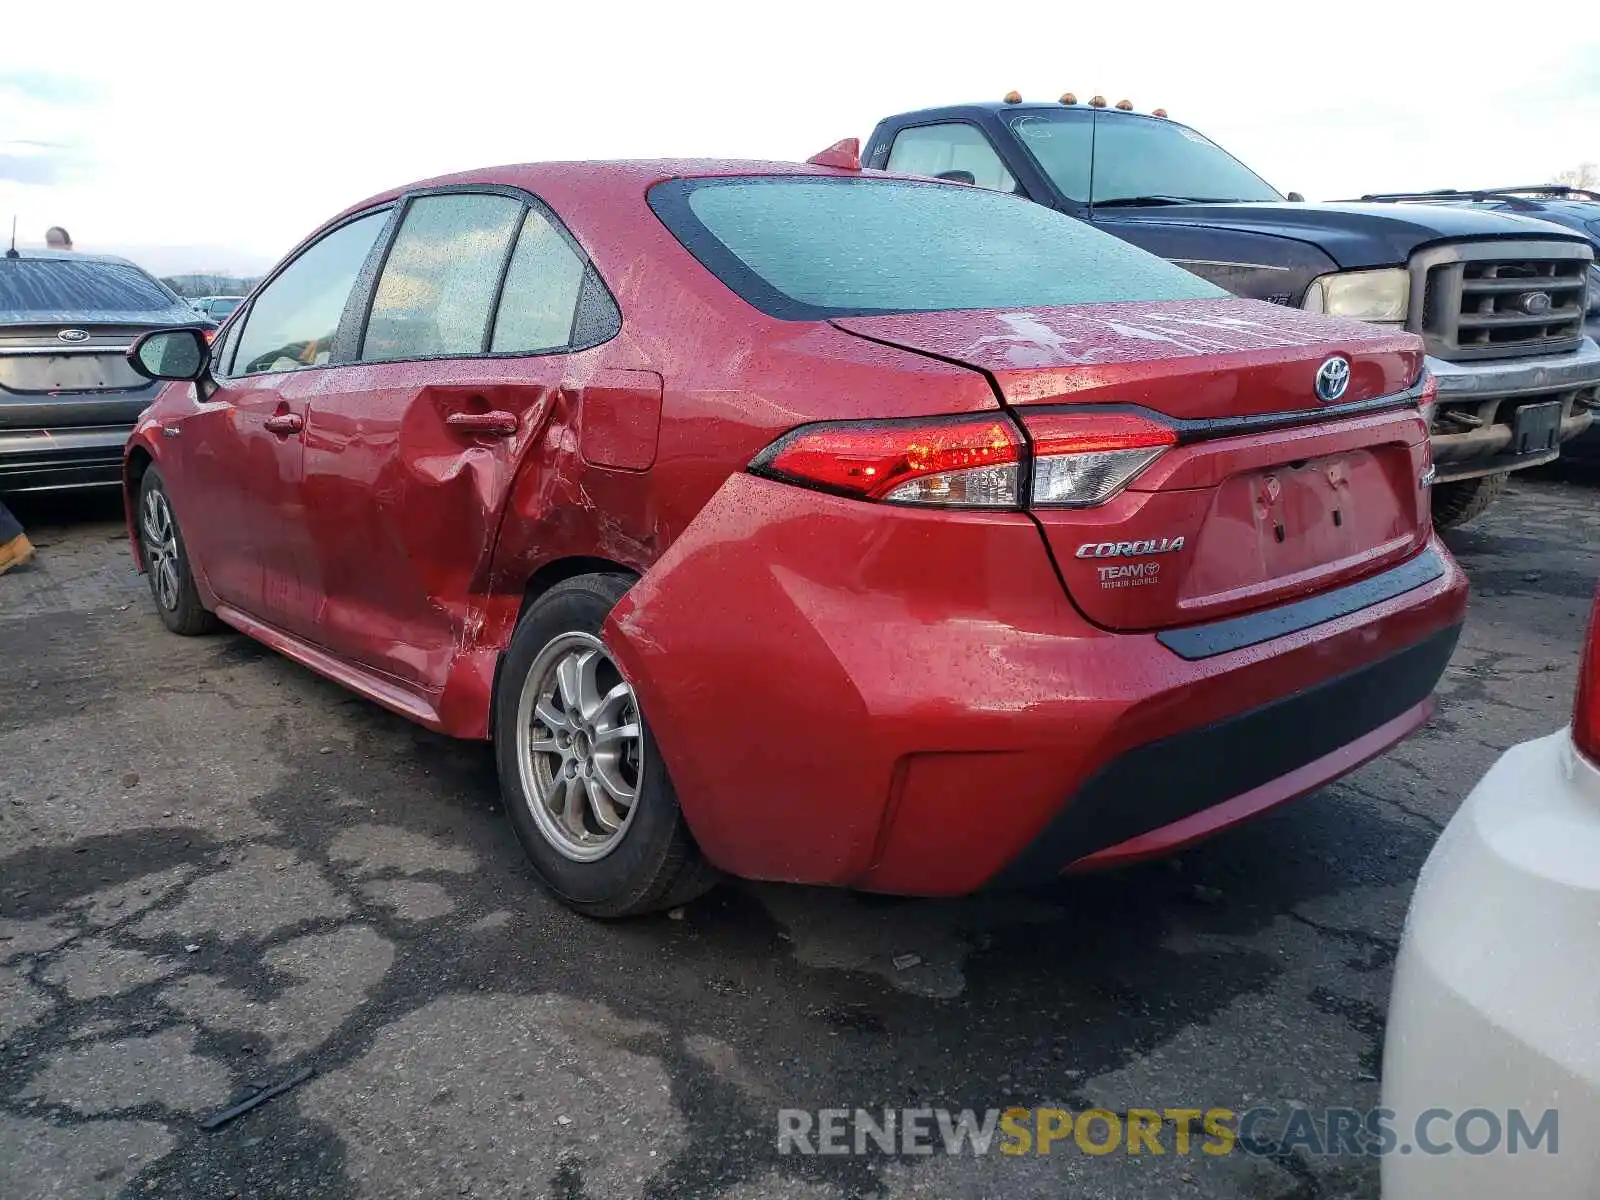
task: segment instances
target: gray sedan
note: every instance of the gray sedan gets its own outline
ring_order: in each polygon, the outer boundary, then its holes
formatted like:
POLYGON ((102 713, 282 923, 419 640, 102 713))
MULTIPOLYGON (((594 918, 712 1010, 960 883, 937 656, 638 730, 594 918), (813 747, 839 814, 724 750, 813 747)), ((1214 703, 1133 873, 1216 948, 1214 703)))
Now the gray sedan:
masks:
POLYGON ((134 264, 116 258, 50 250, 19 250, 0 255, 0 494, 120 483, 123 445, 140 411, 150 403, 160 385, 136 375, 123 356, 126 349, 143 331, 177 325, 213 329, 216 325, 134 264))

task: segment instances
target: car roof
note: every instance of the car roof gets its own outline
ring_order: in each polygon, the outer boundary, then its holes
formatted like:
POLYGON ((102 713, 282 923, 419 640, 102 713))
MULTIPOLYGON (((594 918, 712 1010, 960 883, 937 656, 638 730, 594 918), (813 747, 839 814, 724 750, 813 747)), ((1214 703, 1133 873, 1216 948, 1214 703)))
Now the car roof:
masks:
POLYGON ((481 185, 510 185, 542 196, 580 186, 586 189, 609 184, 625 191, 643 191, 657 182, 677 178, 759 175, 857 176, 864 172, 821 167, 806 163, 758 160, 686 158, 682 159, 582 160, 521 163, 487 167, 415 181, 377 194, 347 208, 342 217, 421 189, 481 185))
POLYGON ((1112 105, 1095 106, 1083 101, 1069 105, 1058 101, 1048 102, 1043 101, 1010 103, 1002 100, 959 103, 893 114, 889 119, 899 123, 908 123, 942 118, 960 114, 967 115, 977 112, 994 113, 1024 111, 1059 111, 1112 114, 1120 118, 1145 117, 1149 119, 1166 121, 1172 119, 1138 111, 1117 108, 1112 105))
POLYGON ((11 258, 15 260, 64 260, 114 264, 133 267, 144 270, 126 258, 107 254, 93 254, 74 251, 37 248, 17 247, 14 256, 7 252, 0 252, 0 258, 11 258))

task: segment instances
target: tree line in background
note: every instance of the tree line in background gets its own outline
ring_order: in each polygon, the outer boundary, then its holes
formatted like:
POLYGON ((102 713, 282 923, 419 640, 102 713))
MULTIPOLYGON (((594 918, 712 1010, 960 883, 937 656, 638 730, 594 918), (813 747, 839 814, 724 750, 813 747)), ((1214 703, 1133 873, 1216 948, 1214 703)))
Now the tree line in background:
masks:
POLYGON ((1600 191, 1600 164, 1593 162, 1584 162, 1575 167, 1557 173, 1554 182, 1561 185, 1592 191, 1600 191))
POLYGON ((251 278, 214 274, 182 274, 163 278, 162 282, 182 297, 189 298, 208 296, 244 296, 258 282, 258 278, 251 278))

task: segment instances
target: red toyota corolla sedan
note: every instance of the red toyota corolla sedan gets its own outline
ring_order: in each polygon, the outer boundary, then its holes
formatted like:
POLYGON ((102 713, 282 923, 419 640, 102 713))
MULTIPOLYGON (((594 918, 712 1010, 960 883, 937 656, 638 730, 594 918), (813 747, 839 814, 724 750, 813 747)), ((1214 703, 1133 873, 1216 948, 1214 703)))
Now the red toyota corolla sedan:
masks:
POLYGON ((1465 580, 1430 530, 1423 348, 1413 335, 1232 298, 1179 268, 1037 204, 968 186, 827 166, 731 162, 515 165, 435 180, 366 200, 317 231, 278 266, 209 345, 193 331, 150 334, 130 354, 147 374, 170 381, 129 442, 125 480, 135 553, 168 628, 192 635, 224 622, 424 726, 494 743, 508 813, 539 874, 573 908, 607 917, 678 904, 708 887, 718 872, 902 893, 953 894, 1163 854, 1348 772, 1421 724, 1464 615, 1465 580))

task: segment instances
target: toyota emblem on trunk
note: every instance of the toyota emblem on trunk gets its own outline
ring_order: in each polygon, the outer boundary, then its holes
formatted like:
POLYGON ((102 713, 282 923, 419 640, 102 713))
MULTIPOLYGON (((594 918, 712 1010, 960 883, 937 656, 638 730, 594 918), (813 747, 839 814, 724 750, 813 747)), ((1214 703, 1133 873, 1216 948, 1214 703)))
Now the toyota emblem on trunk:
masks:
POLYGON ((1317 370, 1315 381, 1315 394, 1321 401, 1331 403, 1337 401, 1345 394, 1350 378, 1350 365, 1347 359, 1338 356, 1326 359, 1317 370))
POLYGON ((57 335, 58 339, 64 342, 79 343, 89 339, 90 335, 86 330, 72 328, 59 330, 57 335))
POLYGON ((1522 311, 1528 315, 1539 316, 1548 313, 1552 306, 1552 298, 1547 292, 1535 291, 1520 295, 1517 302, 1522 311))

